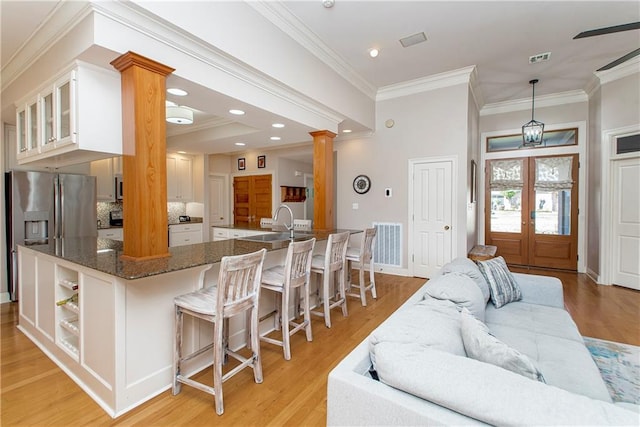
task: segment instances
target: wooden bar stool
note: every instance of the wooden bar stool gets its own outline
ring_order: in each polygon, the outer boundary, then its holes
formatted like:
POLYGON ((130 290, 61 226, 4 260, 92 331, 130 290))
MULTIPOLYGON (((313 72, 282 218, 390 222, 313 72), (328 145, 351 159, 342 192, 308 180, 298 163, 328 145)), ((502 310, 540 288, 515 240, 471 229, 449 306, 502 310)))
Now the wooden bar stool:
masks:
POLYGON ((348 293, 349 296, 359 297, 363 306, 367 306, 366 297, 366 291, 370 290, 373 298, 377 298, 375 282, 373 256, 373 252, 375 244, 376 232, 376 228, 369 228, 364 230, 364 234, 359 248, 353 247, 348 247, 346 255, 347 268, 346 273, 349 280, 348 288, 354 287, 359 289, 359 294, 353 293, 348 293), (351 272, 352 262, 356 262, 360 264, 359 275, 359 285, 351 283, 351 272), (366 285, 364 276, 365 270, 365 265, 369 263, 369 285, 366 285))
POLYGON ((263 271, 261 288, 280 293, 280 297, 276 304, 276 330, 279 326, 282 331, 282 341, 262 335, 260 340, 283 347, 285 361, 291 359, 290 338, 293 334, 304 328, 307 341, 313 341, 310 314, 310 303, 309 288, 311 269, 312 253, 317 239, 313 238, 306 241, 290 243, 288 249, 284 265, 276 266, 263 271), (293 320, 300 314, 299 307, 300 298, 298 293, 301 289, 303 294, 303 323, 297 323, 293 320), (294 291, 294 319, 289 318, 289 306, 291 291, 294 291))
POLYGON ((182 383, 214 395, 216 412, 219 416, 224 413, 222 383, 246 367, 253 368, 255 383, 263 383, 258 326, 258 305, 262 272, 266 249, 262 249, 256 252, 243 255, 222 257, 217 285, 174 298, 175 310, 175 338, 173 372, 173 395, 179 394, 182 383), (213 343, 186 356, 182 356, 182 330, 184 313, 215 324, 213 343), (225 336, 229 333, 225 330, 229 317, 248 311, 250 346, 253 355, 248 358, 228 349, 225 336), (212 349, 213 347, 213 388, 191 379, 182 373, 182 363, 212 349), (242 363, 223 375, 222 369, 226 356, 231 356, 242 363))
POLYGON ((342 307, 343 316, 348 316, 347 309, 345 282, 345 272, 346 252, 350 233, 348 232, 329 234, 326 250, 324 255, 317 255, 313 256, 311 269, 312 273, 320 274, 323 276, 322 289, 322 298, 323 312, 311 311, 312 314, 324 317, 326 328, 331 328, 330 309, 340 306, 342 307), (332 283, 335 283, 336 275, 339 282, 339 287, 333 302, 330 297, 330 288, 332 283))

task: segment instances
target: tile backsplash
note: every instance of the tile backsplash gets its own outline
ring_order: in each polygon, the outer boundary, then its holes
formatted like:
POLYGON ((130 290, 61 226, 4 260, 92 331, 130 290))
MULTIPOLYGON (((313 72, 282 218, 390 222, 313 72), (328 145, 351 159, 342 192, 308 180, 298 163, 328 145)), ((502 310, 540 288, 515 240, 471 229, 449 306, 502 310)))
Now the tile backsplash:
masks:
MULTIPOLYGON (((109 212, 113 210, 123 210, 123 202, 97 202, 97 219, 103 228, 109 226, 109 212)), ((168 221, 170 223, 175 223, 179 222, 179 215, 186 215, 186 204, 181 202, 171 202, 167 203, 168 221)))

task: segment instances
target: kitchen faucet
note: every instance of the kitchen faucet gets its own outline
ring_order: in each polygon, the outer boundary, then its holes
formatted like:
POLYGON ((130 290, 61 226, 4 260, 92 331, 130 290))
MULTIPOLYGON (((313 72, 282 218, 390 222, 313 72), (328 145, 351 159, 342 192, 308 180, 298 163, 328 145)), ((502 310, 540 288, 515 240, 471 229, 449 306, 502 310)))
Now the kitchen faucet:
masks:
POLYGON ((290 214, 290 218, 291 220, 289 225, 288 226, 285 222, 284 225, 286 228, 290 233, 290 239, 294 239, 294 221, 293 214, 291 209, 288 205, 284 204, 282 204, 277 209, 273 218, 273 221, 276 222, 278 217, 279 212, 282 208, 286 208, 290 214))

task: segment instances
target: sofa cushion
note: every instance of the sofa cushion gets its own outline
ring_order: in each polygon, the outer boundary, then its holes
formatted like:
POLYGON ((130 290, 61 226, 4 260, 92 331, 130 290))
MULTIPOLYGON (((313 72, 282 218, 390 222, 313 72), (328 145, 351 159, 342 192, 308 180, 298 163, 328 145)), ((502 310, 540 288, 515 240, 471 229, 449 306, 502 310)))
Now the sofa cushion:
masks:
POLYGON ((419 302, 403 308, 397 311, 380 325, 369 337, 369 344, 371 351, 370 357, 375 369, 376 364, 375 345, 381 342, 402 343, 417 343, 432 347, 449 353, 466 356, 460 332, 459 310, 453 302, 446 300, 439 300, 429 297, 419 302))
POLYGON ((470 314, 468 310, 463 309, 461 313, 461 330, 463 342, 468 356, 480 361, 492 364, 522 375, 528 378, 544 382, 544 377, 535 364, 525 355, 510 347, 490 334, 486 325, 470 314))
MULTIPOLYGON (((399 344, 389 343, 378 343, 376 350, 378 361, 378 372, 381 382, 472 418, 493 425, 515 426, 528 425, 638 425, 638 414, 605 402, 596 400, 536 381, 531 380, 504 369, 469 358, 449 354, 414 343, 399 344)), ((469 425, 475 421, 470 418, 469 425)))
POLYGON ((519 301, 511 303, 497 310, 493 305, 487 305, 485 312, 485 322, 492 331, 496 330, 496 325, 505 325, 513 328, 527 331, 531 331, 576 341, 582 343, 583 341, 575 323, 568 312, 566 310, 542 305, 530 304, 519 301))
POLYGON ((537 332, 505 325, 495 325, 489 325, 492 334, 503 342, 527 356, 533 361, 542 373, 547 384, 561 388, 565 390, 607 402, 611 402, 611 398, 600 372, 591 355, 582 341, 562 338, 541 332, 537 332))
POLYGON ((511 302, 520 300, 522 295, 518 285, 508 268, 505 261, 502 257, 497 257, 492 259, 484 261, 478 261, 478 266, 490 287, 491 299, 497 309, 511 302))
POLYGON ((445 275, 449 273, 461 273, 466 275, 473 280, 477 284, 481 291, 485 300, 485 303, 489 301, 490 297, 490 291, 488 283, 476 264, 471 260, 465 257, 459 257, 444 265, 441 270, 441 274, 445 275))
POLYGON ((427 295, 440 300, 449 300, 461 307, 465 307, 477 318, 484 321, 486 301, 481 291, 474 281, 466 275, 458 272, 454 272, 440 276, 428 281, 425 289, 427 295))

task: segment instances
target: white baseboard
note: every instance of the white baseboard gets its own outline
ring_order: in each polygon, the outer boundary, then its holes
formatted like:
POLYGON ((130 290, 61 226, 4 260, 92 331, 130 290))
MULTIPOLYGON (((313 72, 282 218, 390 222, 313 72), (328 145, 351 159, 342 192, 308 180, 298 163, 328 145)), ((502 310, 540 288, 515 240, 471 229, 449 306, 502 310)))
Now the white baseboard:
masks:
POLYGON ((587 267, 586 274, 587 276, 597 284, 604 285, 606 284, 601 283, 601 281, 599 275, 592 270, 588 268, 587 267))
POLYGON ((9 292, 2 292, 4 293, 0 293, 0 303, 3 303, 10 302, 10 296, 9 292))
POLYGON ((373 271, 381 273, 402 276, 410 276, 408 269, 400 268, 401 267, 386 266, 382 266, 376 265, 373 271))

